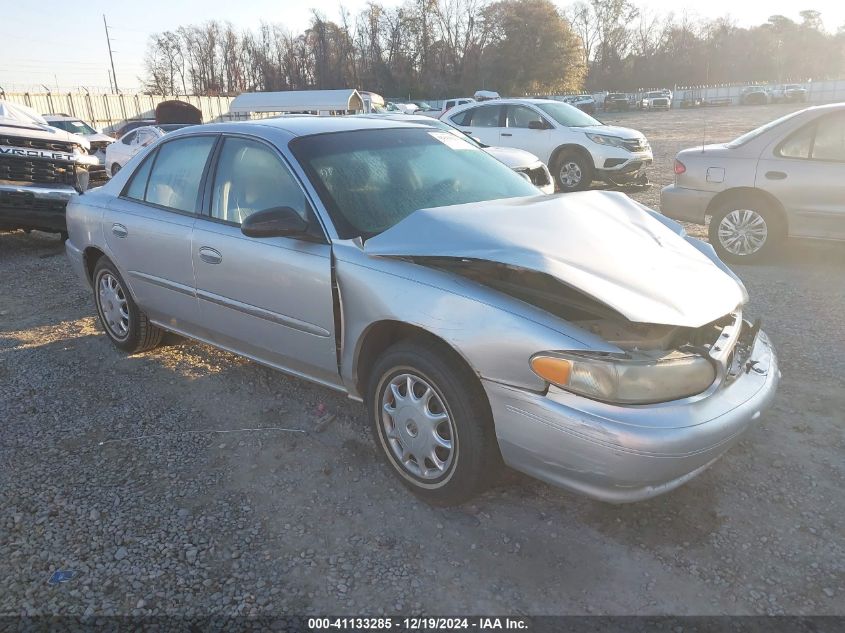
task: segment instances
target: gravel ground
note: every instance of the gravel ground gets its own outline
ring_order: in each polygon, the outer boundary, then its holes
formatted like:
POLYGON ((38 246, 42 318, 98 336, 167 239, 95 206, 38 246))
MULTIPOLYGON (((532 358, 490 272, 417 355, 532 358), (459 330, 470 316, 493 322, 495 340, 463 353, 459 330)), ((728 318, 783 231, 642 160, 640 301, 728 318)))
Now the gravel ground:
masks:
MULTIPOLYGON (((736 269, 751 291, 751 316, 761 316, 780 354, 784 377, 774 408, 713 468, 677 491, 654 500, 626 506, 612 506, 580 498, 513 473, 472 504, 453 510, 432 509, 409 496, 377 458, 366 428, 363 407, 336 394, 205 346, 176 339, 157 351, 130 357, 115 351, 98 328, 90 295, 72 276, 54 236, 16 232, 0 234, 0 614, 171 614, 175 615, 315 613, 708 614, 845 614, 845 473, 843 431, 845 356, 845 249, 841 245, 791 244, 778 263, 736 269), (77 572, 71 580, 53 586, 47 581, 57 569, 77 572), (271 426, 308 431, 232 431, 271 426)), ((674 152, 700 141, 706 117, 708 140, 726 140, 785 111, 783 105, 688 112, 616 115, 607 118, 645 131, 657 153, 652 178, 659 186, 669 182, 674 152)), ((657 207, 659 187, 634 196, 657 207)))

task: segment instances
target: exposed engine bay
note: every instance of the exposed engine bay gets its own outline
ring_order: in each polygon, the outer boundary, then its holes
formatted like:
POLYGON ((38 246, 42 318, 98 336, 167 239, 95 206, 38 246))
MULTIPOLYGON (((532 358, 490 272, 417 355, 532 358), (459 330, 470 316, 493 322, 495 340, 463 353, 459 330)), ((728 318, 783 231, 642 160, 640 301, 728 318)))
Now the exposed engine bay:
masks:
MULTIPOLYGON (((456 274, 525 302, 548 312, 600 337, 626 351, 630 357, 654 360, 675 358, 695 353, 704 356, 716 356, 710 351, 718 351, 720 359, 724 355, 725 366, 735 365, 732 350, 713 350, 725 330, 735 322, 736 314, 729 314, 698 328, 633 322, 603 303, 545 273, 490 261, 461 258, 416 257, 411 260, 418 264, 456 274)), ((740 338, 737 333, 734 343, 740 338)))

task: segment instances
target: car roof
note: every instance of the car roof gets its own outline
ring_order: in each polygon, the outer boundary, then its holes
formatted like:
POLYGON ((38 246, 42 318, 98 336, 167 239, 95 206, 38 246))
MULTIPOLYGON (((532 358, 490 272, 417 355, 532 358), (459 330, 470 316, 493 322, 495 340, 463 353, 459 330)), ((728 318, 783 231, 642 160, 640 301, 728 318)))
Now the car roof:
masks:
POLYGON ((293 115, 285 115, 278 117, 243 121, 206 124, 187 127, 173 132, 174 136, 183 134, 217 132, 245 132, 251 129, 260 128, 269 128, 283 132, 295 137, 337 132, 406 127, 419 128, 420 124, 413 121, 404 121, 385 117, 333 116, 293 115))
POLYGON ((126 131, 121 137, 131 133, 147 130, 154 130, 159 129, 159 125, 150 124, 136 127, 126 131))
POLYGON ((67 115, 43 115, 43 118, 47 121, 85 121, 81 118, 67 115))

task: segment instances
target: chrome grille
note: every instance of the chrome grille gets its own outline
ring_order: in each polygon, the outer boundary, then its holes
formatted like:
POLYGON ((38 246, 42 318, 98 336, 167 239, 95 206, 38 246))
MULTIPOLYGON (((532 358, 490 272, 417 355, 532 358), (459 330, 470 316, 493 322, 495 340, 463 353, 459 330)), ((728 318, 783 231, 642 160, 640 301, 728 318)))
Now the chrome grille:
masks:
POLYGON ((49 199, 38 198, 28 191, 15 192, 9 191, 0 191, 0 207, 5 207, 12 208, 17 210, 24 209, 36 211, 55 211, 59 212, 64 211, 67 203, 65 200, 49 199))
POLYGON ((0 145, 10 146, 34 149, 58 151, 73 153, 74 144, 69 142, 52 141, 40 139, 34 139, 22 137, 4 135, 0 137, 0 145))
POLYGON ((74 165, 62 162, 6 157, 0 157, 0 180, 39 183, 75 185, 74 165))

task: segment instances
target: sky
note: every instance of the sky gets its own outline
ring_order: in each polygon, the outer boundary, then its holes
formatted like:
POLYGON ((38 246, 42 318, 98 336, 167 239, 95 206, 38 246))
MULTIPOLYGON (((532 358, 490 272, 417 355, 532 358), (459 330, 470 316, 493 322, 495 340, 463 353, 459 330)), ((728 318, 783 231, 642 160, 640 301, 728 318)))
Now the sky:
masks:
MULTIPOLYGON (((0 0, 4 35, 0 38, 0 88, 8 92, 44 90, 42 84, 54 91, 77 91, 82 85, 93 91, 109 91, 109 58, 103 20, 104 13, 110 28, 118 86, 124 93, 140 87, 147 40, 150 34, 212 19, 231 22, 237 29, 257 28, 262 21, 282 24, 295 33, 307 28, 312 9, 316 9, 330 19, 339 17, 340 0, 139 0, 130 2, 95 0, 72 2, 65 0, 43 0, 36 2, 0 0)), ((686 12, 692 17, 711 18, 729 15, 739 27, 763 23, 772 14, 782 14, 797 21, 799 10, 810 8, 820 11, 826 28, 833 32, 845 23, 845 0, 770 0, 762 1, 710 0, 704 2, 689 0, 633 0, 634 4, 658 12, 686 12)), ((342 0, 343 6, 353 14, 365 7, 367 0, 342 0)), ((381 0, 388 6, 400 4, 402 0, 381 0)), ((573 0, 557 0, 558 5, 564 7, 573 0)))

